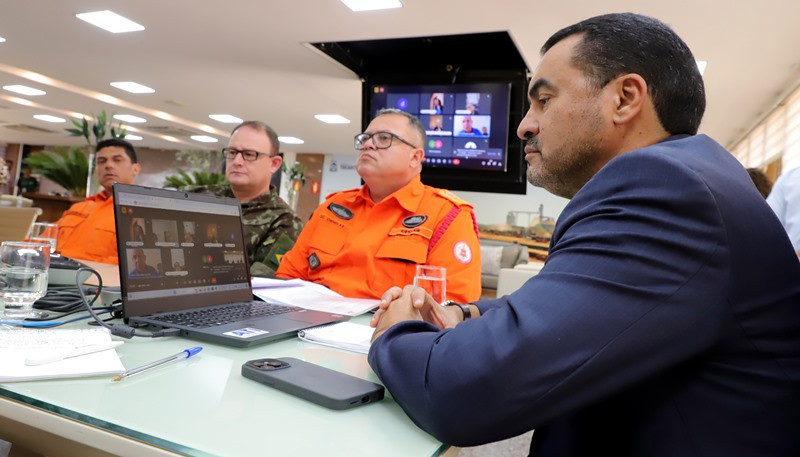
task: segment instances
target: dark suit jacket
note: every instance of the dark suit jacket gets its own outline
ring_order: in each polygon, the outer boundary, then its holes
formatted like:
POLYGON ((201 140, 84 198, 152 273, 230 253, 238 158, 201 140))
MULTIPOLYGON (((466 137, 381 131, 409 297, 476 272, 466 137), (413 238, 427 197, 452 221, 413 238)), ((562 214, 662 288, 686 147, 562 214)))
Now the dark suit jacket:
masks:
POLYGON ((483 316, 442 332, 424 322, 404 322, 391 327, 371 348, 368 361, 394 397, 416 424, 446 443, 467 446, 504 439, 535 428, 531 454, 545 456, 800 456, 800 266, 784 231, 740 164, 726 150, 705 136, 678 137, 614 158, 581 189, 561 214, 553 236, 550 255, 542 271, 514 293, 501 299, 478 302, 483 316))

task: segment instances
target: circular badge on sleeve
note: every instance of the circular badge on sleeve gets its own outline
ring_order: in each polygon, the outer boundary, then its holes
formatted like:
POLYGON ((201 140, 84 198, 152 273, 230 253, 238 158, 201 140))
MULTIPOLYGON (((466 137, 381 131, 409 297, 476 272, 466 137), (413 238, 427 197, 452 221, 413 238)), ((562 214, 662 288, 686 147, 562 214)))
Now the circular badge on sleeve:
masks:
POLYGON ((454 244, 453 250, 453 254, 457 261, 465 265, 470 263, 472 259, 472 254, 471 249, 467 243, 463 241, 460 241, 454 244))

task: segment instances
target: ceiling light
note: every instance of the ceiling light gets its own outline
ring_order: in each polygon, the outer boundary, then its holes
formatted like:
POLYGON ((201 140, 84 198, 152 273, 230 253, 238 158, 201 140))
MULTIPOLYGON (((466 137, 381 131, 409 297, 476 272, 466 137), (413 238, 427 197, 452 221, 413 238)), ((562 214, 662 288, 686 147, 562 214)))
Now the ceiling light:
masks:
POLYGON ((2 87, 3 89, 24 95, 33 96, 43 95, 47 93, 41 90, 22 85, 7 85, 2 87))
POLYGON ((119 114, 121 115, 114 115, 113 118, 118 120, 121 121, 131 123, 143 123, 147 122, 146 119, 137 116, 124 114, 119 114))
POLYGON ((363 11, 387 9, 398 8, 402 7, 402 3, 398 0, 341 0, 347 7, 356 12, 363 11))
POLYGON ((331 124, 349 124, 350 120, 342 116, 335 114, 320 114, 313 116, 317 119, 323 122, 331 124))
POLYGON ((123 137, 124 140, 133 141, 138 141, 143 139, 141 136, 135 135, 126 134, 124 138, 123 137))
POLYGON ((701 75, 703 75, 707 65, 707 61, 704 61, 696 60, 696 63, 699 71, 701 75))
POLYGON ((50 115, 42 114, 32 116, 36 119, 47 122, 56 123, 61 123, 66 122, 66 120, 62 118, 50 115))
POLYGON ((210 143, 215 143, 219 141, 217 140, 219 139, 204 135, 194 135, 190 136, 191 139, 199 142, 210 143))
POLYGON ((0 37, 0 43, 4 42, 7 40, 1 36, 0 37))
POLYGON ((280 142, 288 144, 302 144, 305 142, 304 141, 298 138, 290 136, 279 136, 278 138, 280 142))
POLYGON ((76 17, 98 27, 113 33, 120 33, 145 30, 145 27, 113 12, 108 10, 83 13, 76 14, 76 17))
POLYGON ((111 82, 110 85, 116 88, 132 93, 140 94, 143 93, 153 93, 156 91, 151 88, 135 82, 129 81, 122 82, 111 82))
POLYGON ((241 123, 244 121, 237 117, 227 114, 212 114, 208 117, 219 122, 225 123, 236 124, 241 123))
POLYGON ((164 138, 162 139, 172 142, 178 142, 180 141, 176 138, 171 136, 165 135, 164 135, 160 137, 164 138))

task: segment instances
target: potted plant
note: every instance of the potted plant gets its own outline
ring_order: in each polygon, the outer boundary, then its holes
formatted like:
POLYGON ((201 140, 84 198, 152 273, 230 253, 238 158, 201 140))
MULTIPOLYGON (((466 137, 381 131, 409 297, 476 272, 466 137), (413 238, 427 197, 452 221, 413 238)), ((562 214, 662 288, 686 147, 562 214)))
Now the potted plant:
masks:
POLYGON ((288 179, 290 183, 288 194, 288 203, 291 208, 296 211, 297 207, 299 192, 301 187, 305 185, 305 167, 302 163, 295 161, 291 167, 287 167, 285 162, 281 166, 282 172, 286 173, 288 179))
POLYGON ((126 134, 126 128, 119 122, 115 127, 103 110, 97 115, 94 123, 90 123, 88 119, 84 117, 82 121, 72 120, 74 127, 66 129, 70 136, 83 136, 88 144, 84 147, 55 147, 51 150, 45 150, 32 154, 25 160, 25 164, 30 167, 32 172, 40 175, 62 186, 73 196, 87 196, 92 193, 91 184, 91 172, 93 167, 94 149, 92 142, 92 135, 96 143, 104 139, 107 133, 113 138, 124 138, 126 134))

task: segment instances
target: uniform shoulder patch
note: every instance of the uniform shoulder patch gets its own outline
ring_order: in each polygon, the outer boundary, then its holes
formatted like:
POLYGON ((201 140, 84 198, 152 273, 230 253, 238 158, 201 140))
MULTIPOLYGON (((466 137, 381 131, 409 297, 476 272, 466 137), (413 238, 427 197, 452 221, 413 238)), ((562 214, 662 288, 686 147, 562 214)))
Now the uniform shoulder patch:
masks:
POLYGON ((470 248, 468 244, 464 241, 458 241, 453 248, 453 254, 456 260, 462 264, 466 265, 470 263, 472 259, 472 253, 470 248))
POLYGON ((348 208, 342 205, 335 203, 331 203, 327 207, 333 214, 342 219, 347 220, 352 219, 354 215, 352 211, 348 208))
POLYGON ((467 202, 454 194, 450 191, 445 189, 437 189, 436 194, 450 201, 457 206, 468 206, 472 209, 472 205, 467 202))

